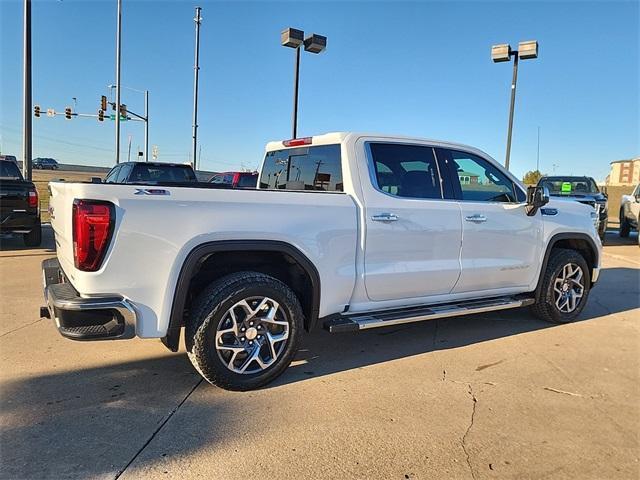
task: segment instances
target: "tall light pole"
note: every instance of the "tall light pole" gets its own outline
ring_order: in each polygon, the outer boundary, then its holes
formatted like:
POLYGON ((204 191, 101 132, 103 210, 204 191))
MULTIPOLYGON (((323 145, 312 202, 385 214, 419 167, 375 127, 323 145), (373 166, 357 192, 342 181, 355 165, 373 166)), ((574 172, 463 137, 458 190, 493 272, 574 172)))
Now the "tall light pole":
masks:
POLYGON ((201 7, 196 7, 194 20, 195 24, 195 49, 194 74, 193 123, 192 143, 193 165, 195 171, 197 167, 196 157, 197 147, 197 130, 198 126, 197 122, 198 100, 198 90, 199 68, 199 57, 200 35, 200 26, 202 21, 201 12, 201 7))
POLYGON ((23 175, 26 180, 31 180, 31 176, 32 170, 31 166, 32 156, 32 119, 31 115, 32 93, 31 49, 31 0, 24 0, 23 31, 24 38, 23 53, 23 175))
POLYGON ((513 122, 515 102, 518 67, 518 59, 530 59, 537 58, 538 52, 538 44, 536 40, 530 41, 520 42, 518 46, 518 50, 512 51, 509 44, 494 45, 491 49, 491 55, 494 63, 509 62, 513 56, 513 71, 511 88, 511 92, 507 141, 505 164, 505 169, 509 169, 513 122))
POLYGON ((292 138, 297 139, 298 100, 299 82, 300 48, 304 43, 304 50, 308 52, 317 54, 323 51, 326 47, 327 41, 327 37, 321 35, 313 34, 305 38, 302 30, 291 28, 287 28, 281 32, 281 45, 287 47, 295 49, 294 80, 293 108, 292 119, 292 138))
POLYGON ((116 46, 116 82, 115 86, 116 90, 115 126, 116 144, 116 164, 118 164, 120 159, 120 113, 121 91, 120 85, 121 61, 121 16, 122 0, 117 0, 117 23, 116 46))

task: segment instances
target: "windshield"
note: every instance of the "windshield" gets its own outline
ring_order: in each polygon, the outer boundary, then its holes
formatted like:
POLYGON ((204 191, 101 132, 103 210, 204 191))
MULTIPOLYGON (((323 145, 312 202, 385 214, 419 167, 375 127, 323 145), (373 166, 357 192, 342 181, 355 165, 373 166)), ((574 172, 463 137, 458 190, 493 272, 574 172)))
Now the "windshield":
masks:
POLYGON ((591 178, 579 177, 547 177, 540 180, 540 185, 548 188, 550 193, 550 194, 561 195, 581 195, 599 193, 598 187, 591 178))
POLYGON ((0 161, 0 178, 7 178, 22 179, 22 176, 16 164, 12 162, 8 161, 0 161))

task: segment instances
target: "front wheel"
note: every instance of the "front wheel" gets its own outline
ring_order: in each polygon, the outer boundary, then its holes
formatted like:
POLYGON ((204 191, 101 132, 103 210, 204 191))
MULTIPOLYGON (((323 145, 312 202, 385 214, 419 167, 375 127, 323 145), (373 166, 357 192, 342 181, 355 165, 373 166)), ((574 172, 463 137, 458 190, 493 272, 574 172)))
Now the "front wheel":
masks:
POLYGON ((273 277, 257 272, 240 272, 221 278, 210 285, 195 299, 190 320, 186 326, 185 334, 187 351, 192 364, 208 382, 229 390, 251 390, 269 383, 281 374, 290 364, 300 344, 303 326, 303 312, 297 297, 289 287, 273 277))
POLYGON ((539 299, 531 308, 534 314, 541 319, 553 323, 567 323, 573 321, 581 312, 585 306, 590 289, 591 281, 589 268, 583 256, 574 250, 566 249, 554 249, 551 253, 542 282, 539 299))
POLYGON ((625 238, 629 236, 630 231, 631 227, 623 211, 624 210, 621 210, 619 218, 619 235, 620 237, 625 238))

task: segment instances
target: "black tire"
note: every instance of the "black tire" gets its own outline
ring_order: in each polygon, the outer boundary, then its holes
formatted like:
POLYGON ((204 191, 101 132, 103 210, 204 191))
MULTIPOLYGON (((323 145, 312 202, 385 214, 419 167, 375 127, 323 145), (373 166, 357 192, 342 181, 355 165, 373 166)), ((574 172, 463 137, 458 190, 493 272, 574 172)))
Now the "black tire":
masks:
POLYGON ((32 231, 26 234, 23 234, 23 241, 25 246, 32 247, 36 247, 41 245, 42 237, 42 230, 41 225, 39 222, 38 225, 32 229, 32 231))
POLYGON ((540 296, 536 303, 530 307, 532 312, 539 318, 548 322, 559 324, 571 322, 579 316, 586 304, 590 289, 591 283, 590 270, 586 261, 582 255, 575 250, 558 248, 553 250, 550 255, 546 270, 543 274, 540 296), (571 263, 577 265, 582 269, 583 275, 583 293, 576 306, 575 310, 569 313, 560 311, 556 304, 554 296, 554 282, 563 270, 564 266, 571 263))
POLYGON ((188 355, 196 370, 210 383, 229 390, 244 391, 258 388, 274 380, 289 366, 300 345, 303 328, 303 313, 298 299, 292 290, 282 282, 268 275, 256 272, 238 272, 219 279, 208 286, 194 301, 190 317, 185 329, 185 342, 188 355), (289 334, 285 344, 273 364, 262 370, 255 373, 237 373, 228 368, 220 357, 216 348, 216 333, 221 322, 225 321, 227 311, 239 301, 258 296, 268 297, 278 302, 289 324, 289 334))
POLYGON ((627 238, 629 235, 631 228, 630 224, 629 223, 624 214, 624 212, 621 208, 619 219, 620 219, 619 236, 623 238, 627 238))

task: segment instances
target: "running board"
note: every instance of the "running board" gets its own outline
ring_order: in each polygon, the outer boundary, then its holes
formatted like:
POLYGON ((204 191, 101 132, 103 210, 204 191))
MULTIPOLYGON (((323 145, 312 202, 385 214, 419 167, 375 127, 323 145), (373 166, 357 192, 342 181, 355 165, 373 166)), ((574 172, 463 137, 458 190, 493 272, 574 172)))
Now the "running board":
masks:
POLYGON ((356 313, 349 315, 340 314, 324 322, 324 328, 332 333, 339 333, 429 320, 465 315, 515 308, 535 304, 535 298, 507 296, 445 304, 429 306, 419 306, 400 309, 394 309, 364 313, 356 313))

